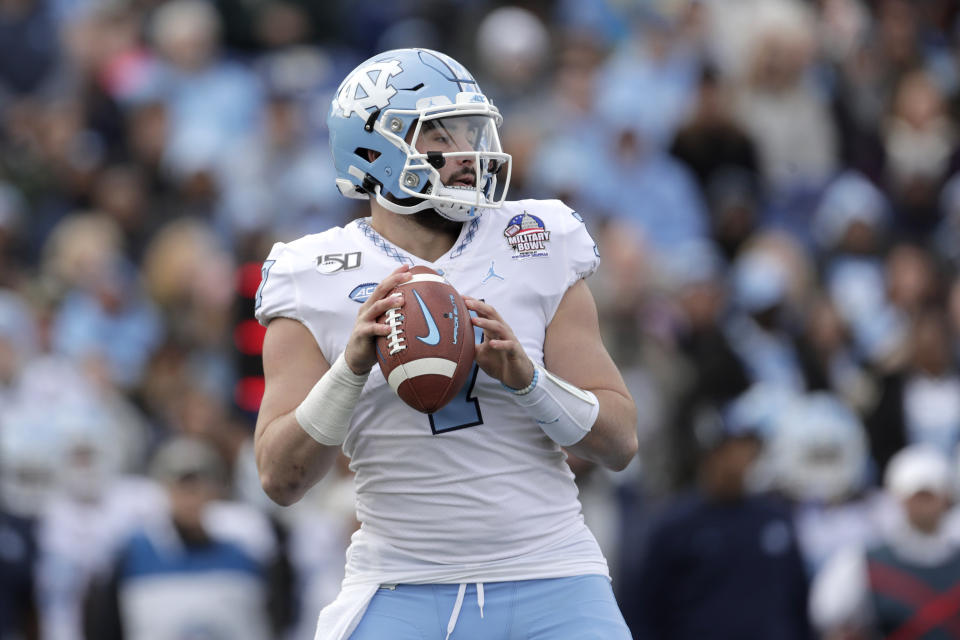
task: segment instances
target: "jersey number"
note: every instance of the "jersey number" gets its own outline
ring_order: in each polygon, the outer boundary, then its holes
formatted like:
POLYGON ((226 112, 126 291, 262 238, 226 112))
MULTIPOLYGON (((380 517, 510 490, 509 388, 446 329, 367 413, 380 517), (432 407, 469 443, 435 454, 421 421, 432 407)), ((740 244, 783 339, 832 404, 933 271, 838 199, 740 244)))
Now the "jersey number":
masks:
MULTIPOLYGON (((458 395, 445 406, 436 412, 428 414, 432 433, 437 434, 484 424, 478 398, 473 394, 479 369, 478 365, 474 364, 470 379, 463 387, 458 395)), ((478 345, 482 341, 483 333, 481 328, 474 326, 475 341, 478 345)), ((471 311, 471 316, 476 316, 475 312, 471 311)))
POLYGON ((266 260, 263 264, 261 270, 261 281, 255 295, 255 310, 259 309, 262 303, 262 295, 270 270, 276 261, 274 260, 266 260))

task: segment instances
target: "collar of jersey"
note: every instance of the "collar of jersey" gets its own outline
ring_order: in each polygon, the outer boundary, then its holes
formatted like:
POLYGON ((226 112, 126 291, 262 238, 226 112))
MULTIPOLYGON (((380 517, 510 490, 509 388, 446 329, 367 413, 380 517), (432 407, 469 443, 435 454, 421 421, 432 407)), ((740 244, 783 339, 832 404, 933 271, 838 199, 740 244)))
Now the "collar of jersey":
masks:
MULTIPOLYGON (((415 265, 414 259, 389 242, 373 229, 369 222, 370 218, 360 218, 355 221, 358 229, 378 248, 389 257, 402 264, 415 265)), ((449 252, 448 257, 452 259, 459 257, 467 246, 473 241, 476 235, 482 214, 471 220, 465 232, 461 232, 460 242, 449 252)))

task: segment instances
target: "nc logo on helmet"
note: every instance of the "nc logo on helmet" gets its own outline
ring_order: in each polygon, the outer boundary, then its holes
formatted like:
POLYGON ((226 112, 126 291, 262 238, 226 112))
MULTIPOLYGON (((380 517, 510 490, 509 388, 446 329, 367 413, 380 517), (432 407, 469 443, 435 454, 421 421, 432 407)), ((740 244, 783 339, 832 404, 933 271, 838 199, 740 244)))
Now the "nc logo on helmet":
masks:
POLYGON ((373 108, 382 109, 388 105, 391 98, 397 93, 397 89, 387 84, 390 78, 402 72, 402 67, 397 59, 388 61, 376 62, 357 70, 345 80, 339 91, 336 101, 344 117, 349 118, 354 112, 366 119, 369 115, 369 109, 373 108))

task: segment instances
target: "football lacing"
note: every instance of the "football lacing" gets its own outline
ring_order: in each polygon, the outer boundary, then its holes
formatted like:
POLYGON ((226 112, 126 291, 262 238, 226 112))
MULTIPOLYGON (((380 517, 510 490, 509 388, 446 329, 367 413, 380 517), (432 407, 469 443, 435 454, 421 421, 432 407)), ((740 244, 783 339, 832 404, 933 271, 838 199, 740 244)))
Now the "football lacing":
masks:
POLYGON ((400 308, 391 308, 386 313, 386 322, 389 326, 391 330, 387 337, 387 345, 389 348, 389 355, 395 355, 405 349, 402 324, 404 317, 400 312, 400 308))

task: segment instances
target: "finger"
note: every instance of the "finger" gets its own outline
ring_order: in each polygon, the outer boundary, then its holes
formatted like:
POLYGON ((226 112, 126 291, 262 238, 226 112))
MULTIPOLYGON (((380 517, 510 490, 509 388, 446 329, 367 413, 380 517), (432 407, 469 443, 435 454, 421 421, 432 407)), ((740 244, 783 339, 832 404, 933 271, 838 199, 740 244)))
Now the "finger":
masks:
POLYGON ((487 342, 487 344, 491 350, 502 352, 506 352, 514 350, 518 345, 517 341, 510 339, 492 339, 487 342))
POLYGON ((372 321, 359 323, 355 329, 355 336, 365 339, 380 336, 385 336, 389 334, 392 328, 385 324, 372 321))
POLYGON ((481 317, 472 317, 473 324, 480 327, 488 338, 513 339, 514 336, 512 331, 503 321, 481 317))
POLYGON ((379 283, 375 288, 363 306, 369 306, 383 298, 398 285, 410 279, 409 269, 409 265, 401 265, 379 283))
POLYGON ((478 299, 469 297, 464 297, 465 302, 468 309, 475 311, 481 316, 492 318, 498 320, 502 320, 502 319, 494 307, 478 299))
POLYGON ((370 335, 377 336, 388 336, 392 329, 389 325, 374 322, 370 324, 369 332, 370 330, 370 335))
POLYGON ((400 292, 396 292, 376 302, 365 309, 362 309, 358 315, 361 320, 375 320, 392 308, 398 308, 402 306, 403 302, 403 294, 400 292))

